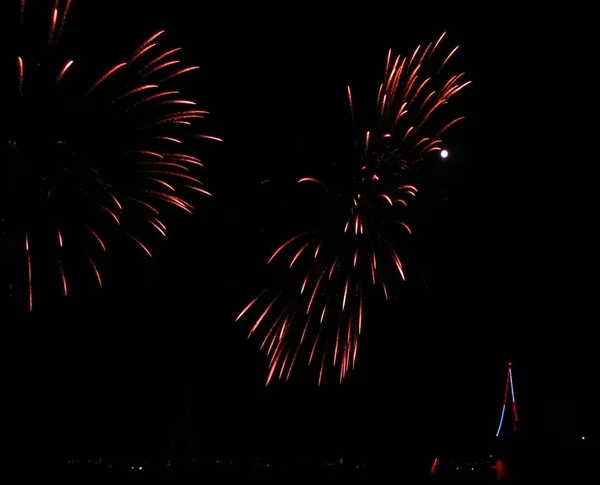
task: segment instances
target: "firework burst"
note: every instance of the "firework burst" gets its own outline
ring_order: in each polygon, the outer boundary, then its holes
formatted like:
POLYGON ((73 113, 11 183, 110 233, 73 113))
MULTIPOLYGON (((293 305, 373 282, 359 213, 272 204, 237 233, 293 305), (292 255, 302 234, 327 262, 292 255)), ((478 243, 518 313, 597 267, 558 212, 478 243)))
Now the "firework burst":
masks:
MULTIPOLYGON (((206 140, 222 141, 215 137, 203 134, 195 125, 209 114, 179 92, 174 81, 198 67, 183 65, 178 58, 181 48, 161 49, 162 31, 154 34, 130 55, 104 72, 100 68, 89 83, 83 81, 89 70, 79 69, 78 62, 67 55, 62 38, 72 0, 53 0, 53 7, 45 26, 44 44, 32 49, 32 40, 26 35, 15 41, 16 51, 10 65, 5 66, 5 90, 3 172, 0 193, 0 257, 3 263, 0 284, 20 301, 26 299, 30 312, 34 307, 35 296, 43 287, 57 289, 64 295, 70 294, 72 277, 78 274, 102 284, 100 256, 125 237, 148 256, 153 256, 147 238, 151 234, 166 236, 166 219, 171 207, 188 213, 194 209, 188 199, 191 194, 210 195, 197 175, 204 163, 186 148, 206 140)), ((21 24, 25 24, 35 5, 20 1, 21 24)))
MULTIPOLYGON (((293 282, 295 295, 265 290, 249 303, 235 320, 254 314, 249 336, 261 333, 261 347, 269 356, 268 384, 274 379, 288 379, 296 363, 302 360, 318 368, 318 384, 322 383, 326 366, 335 368, 340 383, 355 365, 358 353, 359 338, 364 329, 367 292, 377 291, 387 300, 408 275, 400 251, 413 230, 410 221, 415 201, 420 193, 423 167, 433 160, 430 155, 441 152, 444 134, 463 118, 449 118, 444 108, 453 97, 469 84, 462 74, 444 76, 447 66, 458 47, 444 53, 440 47, 445 34, 425 47, 420 46, 408 57, 395 57, 388 53, 383 81, 379 88, 374 107, 367 116, 357 116, 358 112, 351 87, 347 87, 348 114, 352 127, 352 140, 347 161, 331 180, 309 176, 298 179, 298 185, 312 186, 311 197, 324 197, 318 205, 323 228, 293 236, 276 249, 268 261, 270 265, 280 261, 291 274, 278 279, 293 282)), ((336 153, 344 154, 348 147, 343 147, 336 153)))

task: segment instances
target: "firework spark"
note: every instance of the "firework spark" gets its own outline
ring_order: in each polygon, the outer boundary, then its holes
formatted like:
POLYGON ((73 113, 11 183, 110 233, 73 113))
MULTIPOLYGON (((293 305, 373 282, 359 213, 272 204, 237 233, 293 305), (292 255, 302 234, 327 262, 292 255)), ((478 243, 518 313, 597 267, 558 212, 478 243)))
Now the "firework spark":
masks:
POLYGON ((265 290, 243 309, 236 321, 247 315, 255 314, 249 337, 262 330, 260 347, 270 357, 267 385, 274 379, 288 379, 296 363, 301 359, 316 366, 320 386, 327 366, 335 367, 339 383, 355 367, 360 337, 364 327, 367 292, 377 291, 387 300, 396 287, 408 277, 399 246, 414 232, 409 222, 412 207, 419 193, 417 174, 433 152, 441 151, 443 135, 463 117, 449 119, 443 107, 469 83, 462 74, 445 77, 444 72, 457 47, 445 53, 440 52, 441 38, 425 47, 419 46, 408 58, 388 53, 383 81, 379 87, 374 108, 368 118, 359 117, 351 87, 347 86, 347 99, 353 134, 350 160, 342 170, 353 171, 351 183, 339 187, 339 180, 347 180, 345 176, 336 176, 331 182, 315 177, 300 177, 298 184, 315 186, 313 195, 320 193, 342 211, 326 218, 326 229, 299 234, 289 239, 275 250, 267 263, 284 262, 295 286, 295 297, 265 290))
MULTIPOLYGON (((71 0, 55 0, 47 24, 46 45, 31 49, 32 39, 17 41, 13 66, 5 66, 6 86, 13 86, 12 91, 6 91, 5 131, 6 147, 2 155, 3 186, 0 192, 0 257, 3 263, 0 283, 16 295, 25 294, 31 311, 43 283, 56 287, 65 295, 71 292, 71 275, 86 273, 101 286, 103 282, 98 257, 124 236, 148 256, 152 255, 146 236, 153 234, 167 235, 166 218, 171 207, 190 213, 194 208, 188 196, 195 193, 211 195, 197 175, 204 163, 187 149, 195 141, 222 141, 216 137, 201 133, 195 124, 209 115, 172 85, 178 78, 198 68, 181 64, 178 48, 163 50, 159 45, 165 31, 156 32, 129 56, 86 85, 82 83, 89 69, 78 69, 78 61, 65 55, 65 47, 61 44, 71 0)), ((34 11, 34 5, 20 0, 21 25, 34 11)), ((89 65, 90 59, 84 59, 80 65, 89 65)))

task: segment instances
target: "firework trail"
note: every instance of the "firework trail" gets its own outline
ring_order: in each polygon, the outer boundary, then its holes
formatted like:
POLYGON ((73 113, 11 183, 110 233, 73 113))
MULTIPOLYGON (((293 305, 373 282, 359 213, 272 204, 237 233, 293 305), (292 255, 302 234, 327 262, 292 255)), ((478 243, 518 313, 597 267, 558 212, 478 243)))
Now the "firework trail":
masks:
MULTIPOLYGON (((33 40, 24 34, 21 42, 14 38, 15 55, 4 69, 5 109, 5 150, 1 153, 2 170, 0 194, 0 284, 12 294, 27 301, 29 310, 33 310, 36 293, 46 286, 58 288, 65 296, 72 290, 71 277, 80 273, 103 285, 98 257, 124 236, 148 256, 152 255, 146 238, 152 234, 167 235, 165 219, 171 207, 187 212, 194 210, 187 197, 194 193, 210 195, 197 175, 204 163, 186 149, 196 141, 221 139, 201 133, 195 125, 209 114, 181 94, 173 84, 179 77, 198 68, 183 66, 178 58, 180 48, 160 49, 163 31, 154 34, 129 56, 104 72, 102 67, 90 74, 96 77, 87 84, 82 80, 88 72, 78 68, 78 62, 67 55, 61 41, 72 0, 51 0, 52 9, 45 28, 43 45, 32 48, 33 40)), ((25 25, 40 3, 20 0, 20 22, 25 25)))
MULTIPOLYGON (((290 280, 294 286, 294 296, 265 289, 243 309, 236 321, 244 316, 254 319, 248 335, 260 334, 260 347, 270 357, 267 385, 274 379, 288 379, 297 362, 302 361, 316 367, 320 386, 327 367, 334 367, 340 383, 353 367, 357 360, 359 338, 364 329, 367 292, 377 291, 387 300, 396 287, 408 277, 399 248, 413 232, 409 222, 414 202, 419 193, 418 175, 434 154, 442 149, 443 135, 463 117, 449 118, 444 109, 448 102, 468 84, 463 74, 443 76, 457 47, 445 52, 440 48, 445 34, 425 47, 420 46, 408 57, 394 57, 388 52, 383 81, 380 86, 370 115, 359 117, 351 87, 347 87, 348 110, 352 128, 348 164, 340 163, 342 174, 338 173, 331 181, 309 176, 298 179, 298 184, 311 188, 310 197, 324 197, 329 203, 319 203, 319 209, 325 228, 295 235, 278 247, 268 261, 269 265, 279 262, 287 268, 280 280, 290 280), (325 211, 325 207, 335 207, 334 211, 325 211)), ((344 160, 345 147, 336 152, 344 160)))

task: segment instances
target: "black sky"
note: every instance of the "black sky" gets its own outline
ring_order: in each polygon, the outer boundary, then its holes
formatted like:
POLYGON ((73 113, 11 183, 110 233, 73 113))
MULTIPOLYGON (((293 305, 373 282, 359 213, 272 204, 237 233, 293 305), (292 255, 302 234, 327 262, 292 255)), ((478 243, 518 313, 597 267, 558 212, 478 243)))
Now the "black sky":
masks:
POLYGON ((171 0, 165 3, 112 1, 75 2, 68 34, 78 55, 93 55, 99 72, 131 51, 156 30, 167 29, 167 42, 184 47, 184 60, 202 66, 185 88, 213 113, 206 127, 227 142, 206 155, 207 181, 215 194, 193 217, 180 217, 170 240, 157 250, 152 261, 122 257, 109 270, 113 278, 104 290, 26 319, 8 321, 5 341, 10 393, 15 402, 13 427, 26 429, 21 438, 30 447, 58 439, 65 454, 162 456, 168 452, 176 420, 190 400, 192 404, 196 446, 209 452, 303 450, 306 442, 333 454, 347 450, 365 456, 374 440, 389 433, 419 438, 430 448, 485 437, 494 433, 501 406, 506 362, 512 359, 523 418, 535 424, 564 401, 585 421, 585 352, 576 352, 582 330, 577 324, 587 315, 577 265, 561 258, 561 247, 573 247, 558 227, 561 212, 550 213, 545 201, 554 191, 539 158, 549 155, 535 147, 552 137, 538 89, 551 64, 528 20, 509 12, 497 12, 496 23, 490 26, 489 13, 470 10, 386 7, 338 11, 303 4, 275 11, 265 6, 230 7, 171 0), (285 235, 287 207, 269 198, 260 182, 282 173, 311 116, 320 118, 318 103, 338 85, 378 83, 387 49, 405 52, 447 30, 449 42, 462 45, 458 61, 474 83, 459 100, 468 120, 451 144, 454 168, 446 198, 424 249, 430 291, 407 292, 373 317, 362 364, 343 387, 329 386, 318 390, 302 380, 265 389, 266 361, 233 318, 261 286, 265 257, 285 235))

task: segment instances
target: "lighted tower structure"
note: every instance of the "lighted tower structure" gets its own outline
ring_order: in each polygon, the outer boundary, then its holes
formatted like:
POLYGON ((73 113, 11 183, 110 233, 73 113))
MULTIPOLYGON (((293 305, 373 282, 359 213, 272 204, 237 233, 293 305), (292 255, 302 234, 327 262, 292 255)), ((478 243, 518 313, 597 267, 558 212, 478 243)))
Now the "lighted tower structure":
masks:
POLYGON ((496 438, 500 435, 505 418, 508 401, 510 395, 512 407, 511 405, 512 415, 513 431, 517 431, 518 419, 517 410, 513 380, 512 363, 509 361, 508 366, 505 388, 504 399, 500 420, 496 433, 496 438))

